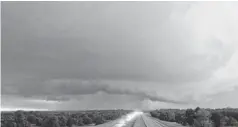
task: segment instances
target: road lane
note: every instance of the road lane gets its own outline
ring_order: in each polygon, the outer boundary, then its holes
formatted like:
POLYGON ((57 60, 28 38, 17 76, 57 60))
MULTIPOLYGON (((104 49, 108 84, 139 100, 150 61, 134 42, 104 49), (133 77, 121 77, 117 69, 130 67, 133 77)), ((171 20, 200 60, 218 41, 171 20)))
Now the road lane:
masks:
POLYGON ((175 122, 170 122, 164 121, 154 118, 150 116, 144 116, 144 120, 151 125, 148 126, 155 127, 184 127, 184 126, 179 124, 175 122))
POLYGON ((136 123, 138 120, 138 118, 134 118, 134 119, 125 124, 125 126, 123 127, 134 127, 136 123))
POLYGON ((142 117, 144 115, 141 115, 137 117, 135 121, 134 126, 125 126, 128 127, 147 127, 142 117))
POLYGON ((130 119, 127 118, 129 117, 124 117, 125 120, 126 118, 128 119, 124 121, 121 119, 115 120, 107 123, 95 126, 96 127, 186 127, 184 126, 174 122, 169 122, 160 120, 152 117, 147 114, 141 114, 137 115, 131 115, 130 119))

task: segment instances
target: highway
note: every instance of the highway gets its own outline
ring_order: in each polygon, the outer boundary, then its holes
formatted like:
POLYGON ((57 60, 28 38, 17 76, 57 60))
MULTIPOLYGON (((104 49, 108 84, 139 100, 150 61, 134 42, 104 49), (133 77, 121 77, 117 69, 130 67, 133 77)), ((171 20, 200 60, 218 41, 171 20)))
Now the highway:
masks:
POLYGON ((148 114, 147 114, 140 112, 141 113, 136 112, 138 113, 133 113, 126 115, 128 116, 123 117, 120 119, 116 120, 103 124, 95 126, 96 127, 186 127, 174 122, 169 122, 160 120, 152 117, 148 114))

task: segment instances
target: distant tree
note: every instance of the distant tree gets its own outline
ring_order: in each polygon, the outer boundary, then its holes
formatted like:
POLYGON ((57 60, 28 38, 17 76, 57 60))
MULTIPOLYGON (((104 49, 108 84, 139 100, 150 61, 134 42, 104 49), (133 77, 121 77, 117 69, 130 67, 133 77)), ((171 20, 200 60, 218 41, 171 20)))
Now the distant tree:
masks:
POLYGON ((220 124, 222 124, 219 126, 225 126, 229 124, 229 117, 225 116, 222 116, 220 120, 220 124))
POLYGON ((43 121, 43 119, 42 118, 38 118, 37 116, 36 121, 36 126, 41 126, 43 121))
POLYGON ((174 122, 175 122, 175 113, 171 111, 168 111, 167 113, 168 119, 169 121, 174 122))
POLYGON ((32 115, 27 116, 27 121, 33 124, 36 124, 36 117, 35 116, 31 114, 32 115))
POLYGON ((178 113, 176 115, 175 113, 175 118, 176 122, 182 124, 183 118, 182 120, 182 115, 178 113))
POLYGON ((238 122, 235 118, 231 117, 229 117, 229 121, 228 125, 233 126, 238 126, 238 122))
POLYGON ((212 113, 211 119, 214 123, 214 126, 216 127, 220 127, 221 125, 221 114, 217 112, 213 112, 215 113, 212 113))
POLYGON ((79 126, 83 126, 84 125, 83 120, 82 118, 78 118, 77 120, 77 124, 75 125, 79 126))
POLYGON ((167 114, 164 112, 160 112, 159 119, 162 120, 168 121, 167 114))
POLYGON ((90 118, 86 115, 83 117, 83 123, 87 125, 88 124, 92 124, 92 119, 90 118))
POLYGON ((50 116, 43 121, 42 126, 43 127, 60 127, 60 126, 58 122, 58 118, 56 116, 52 115, 53 116, 50 116))
POLYGON ((188 123, 187 123, 185 115, 183 115, 181 116, 182 120, 182 125, 186 126, 188 123))
POLYGON ((75 120, 71 117, 69 117, 67 121, 67 124, 65 124, 69 127, 71 127, 75 124, 75 120))
POLYGON ((196 107, 194 111, 196 112, 202 108, 198 107, 197 108, 196 107))
POLYGON ((150 113, 152 117, 159 118, 159 114, 160 115, 157 111, 151 111, 150 113))
POLYGON ((25 116, 24 112, 19 110, 20 111, 16 111, 14 114, 15 116, 15 120, 17 127, 31 127, 31 125, 26 119, 25 121, 25 116))
POLYGON ((67 122, 67 118, 66 117, 62 115, 63 116, 59 116, 58 120, 59 118, 59 122, 60 126, 64 126, 62 127, 66 126, 67 122))
POLYGON ((186 118, 186 122, 190 125, 193 125, 194 121, 193 119, 194 117, 194 113, 193 109, 187 109, 185 113, 186 118))
MULTIPOLYGON (((202 122, 200 122, 196 119, 194 119, 193 126, 196 127, 201 127, 204 126, 200 123, 202 122)), ((192 125, 191 124, 191 126, 192 126, 192 125)))
POLYGON ((42 112, 37 111, 33 113, 35 114, 34 115, 38 118, 42 118, 44 116, 40 113, 42 112))
MULTIPOLYGON (((8 122, 7 120, 4 127, 17 127, 17 126, 16 122, 12 121, 9 120, 8 122)), ((2 124, 1 126, 3 126, 2 124)))
POLYGON ((18 123, 22 123, 23 122, 25 118, 23 112, 24 111, 17 111, 14 113, 15 117, 15 121, 18 123))
POLYGON ((210 127, 211 126, 211 122, 209 120, 211 116, 210 112, 204 109, 201 109, 197 110, 197 111, 195 115, 195 120, 199 122, 202 126, 210 127))
POLYGON ((105 123, 105 119, 101 116, 97 116, 95 119, 95 124, 97 125, 105 123))
POLYGON ((229 123, 230 119, 229 117, 225 116, 224 118, 226 125, 229 123))
POLYGON ((197 118, 201 118, 207 120, 211 117, 211 113, 208 111, 204 109, 200 109, 196 112, 195 117, 197 118))

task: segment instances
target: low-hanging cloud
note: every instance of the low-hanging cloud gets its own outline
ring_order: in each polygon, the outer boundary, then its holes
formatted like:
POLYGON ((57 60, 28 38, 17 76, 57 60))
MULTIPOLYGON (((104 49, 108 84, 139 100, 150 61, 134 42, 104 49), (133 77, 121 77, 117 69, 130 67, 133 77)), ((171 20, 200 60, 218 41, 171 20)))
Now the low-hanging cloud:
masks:
POLYGON ((187 104, 190 103, 185 101, 173 100, 165 97, 159 96, 161 95, 156 95, 156 93, 154 92, 148 91, 144 91, 136 89, 132 90, 126 89, 122 90, 124 89, 115 89, 107 87, 104 87, 102 91, 109 94, 116 94, 129 95, 136 96, 143 99, 147 99, 153 101, 165 102, 169 103, 180 104, 187 104))
POLYGON ((134 96, 138 98, 139 99, 147 99, 153 101, 157 101, 170 103, 181 104, 186 104, 189 102, 173 100, 159 95, 154 91, 144 91, 140 89, 128 89, 112 86, 114 85, 103 84, 99 82, 95 81, 91 81, 69 80, 53 80, 47 81, 41 84, 35 85, 31 85, 31 83, 34 83, 34 79, 33 82, 29 82, 29 84, 20 85, 16 86, 4 86, 2 87, 3 91, 2 94, 7 95, 15 95, 27 97, 40 97, 41 99, 57 101, 69 101, 69 100, 74 98, 74 96, 86 95, 95 94, 102 92, 106 93, 110 95, 125 95, 134 96))

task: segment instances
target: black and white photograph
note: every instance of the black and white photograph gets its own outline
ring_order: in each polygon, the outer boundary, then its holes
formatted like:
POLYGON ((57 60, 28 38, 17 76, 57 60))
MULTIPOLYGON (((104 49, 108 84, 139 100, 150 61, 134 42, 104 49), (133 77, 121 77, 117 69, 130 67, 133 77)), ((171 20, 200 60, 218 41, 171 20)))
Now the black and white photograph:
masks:
POLYGON ((137 127, 238 127, 238 1, 1 1, 1 127, 137 127))

